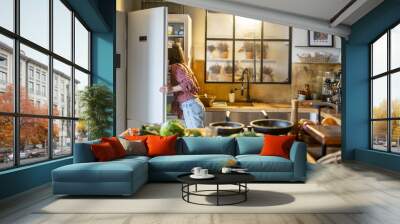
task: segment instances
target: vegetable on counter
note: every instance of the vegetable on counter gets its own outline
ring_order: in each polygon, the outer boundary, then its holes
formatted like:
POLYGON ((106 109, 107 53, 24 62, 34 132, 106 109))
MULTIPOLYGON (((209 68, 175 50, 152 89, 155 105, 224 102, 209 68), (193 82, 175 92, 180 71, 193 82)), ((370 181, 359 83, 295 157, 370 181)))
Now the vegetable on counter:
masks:
POLYGON ((201 137, 202 135, 202 133, 197 129, 186 129, 185 132, 185 137, 201 137))
POLYGON ((141 129, 140 130, 140 135, 160 135, 160 130, 161 126, 157 124, 145 124, 147 125, 142 125, 141 129))
POLYGON ((260 137, 264 136, 263 134, 259 133, 257 133, 252 130, 253 131, 246 131, 239 133, 230 135, 232 136, 230 137, 260 137))
POLYGON ((174 119, 175 120, 170 120, 166 122, 161 126, 160 133, 161 136, 169 136, 176 135, 180 137, 184 136, 185 132, 185 127, 180 120, 174 119))

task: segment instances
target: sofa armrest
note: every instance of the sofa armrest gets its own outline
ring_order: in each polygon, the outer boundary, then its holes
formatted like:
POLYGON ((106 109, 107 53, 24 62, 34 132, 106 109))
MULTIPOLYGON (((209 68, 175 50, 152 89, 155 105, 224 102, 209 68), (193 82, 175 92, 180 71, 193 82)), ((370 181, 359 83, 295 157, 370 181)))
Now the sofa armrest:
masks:
POLYGON ((91 150, 91 145, 99 143, 101 141, 96 140, 94 141, 85 142, 79 143, 75 143, 74 148, 73 159, 73 163, 78 163, 95 162, 96 160, 91 150))
POLYGON ((307 165, 307 161, 306 157, 307 153, 307 147, 305 143, 303 142, 295 141, 292 146, 290 152, 290 159, 293 163, 294 169, 293 173, 293 177, 295 181, 305 181, 306 179, 307 165))

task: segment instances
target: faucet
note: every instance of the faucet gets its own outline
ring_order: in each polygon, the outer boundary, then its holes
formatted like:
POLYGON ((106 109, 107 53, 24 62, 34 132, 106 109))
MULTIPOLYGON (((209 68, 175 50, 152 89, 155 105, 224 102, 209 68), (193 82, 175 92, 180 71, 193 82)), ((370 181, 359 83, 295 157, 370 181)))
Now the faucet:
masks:
POLYGON ((245 95, 244 94, 244 90, 246 90, 247 91, 246 96, 246 102, 250 102, 250 73, 248 68, 245 68, 242 73, 241 78, 241 96, 245 95), (246 87, 245 89, 244 84, 245 78, 246 80, 246 87), (245 77, 246 74, 246 78, 245 77))

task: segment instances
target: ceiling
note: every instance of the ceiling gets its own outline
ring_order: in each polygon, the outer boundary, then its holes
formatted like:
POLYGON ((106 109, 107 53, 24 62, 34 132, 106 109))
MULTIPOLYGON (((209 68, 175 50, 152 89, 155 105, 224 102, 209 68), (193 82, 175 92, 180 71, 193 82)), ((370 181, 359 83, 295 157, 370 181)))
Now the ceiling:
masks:
POLYGON ((363 16, 380 4, 384 0, 200 0, 167 0, 176 3, 218 11, 256 19, 260 19, 285 25, 306 29, 329 33, 344 37, 350 35, 351 29, 351 25, 357 21, 363 16))
POLYGON ((350 2, 352 0, 253 0, 249 1, 243 0, 224 0, 226 1, 249 5, 281 11, 299 15, 306 16, 329 21, 332 17, 350 2))

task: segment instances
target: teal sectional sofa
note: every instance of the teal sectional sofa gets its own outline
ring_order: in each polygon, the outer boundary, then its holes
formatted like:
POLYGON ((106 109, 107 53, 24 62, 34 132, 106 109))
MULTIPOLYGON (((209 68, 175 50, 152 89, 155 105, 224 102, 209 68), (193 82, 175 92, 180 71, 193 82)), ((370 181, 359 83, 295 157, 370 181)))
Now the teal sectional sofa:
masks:
POLYGON ((190 172, 193 167, 199 166, 208 169, 212 172, 217 172, 231 160, 236 160, 241 167, 246 169, 256 177, 256 181, 263 182, 306 182, 306 145, 301 142, 295 142, 292 146, 290 153, 290 159, 272 156, 258 156, 263 145, 263 137, 242 137, 238 138, 222 137, 184 137, 177 140, 177 155, 152 157, 140 156, 129 156, 121 159, 105 162, 96 162, 90 148, 91 144, 98 143, 95 141, 75 144, 74 163, 66 166, 60 167, 52 171, 53 194, 82 195, 132 195, 142 186, 149 181, 154 182, 175 181, 178 175, 190 172))

